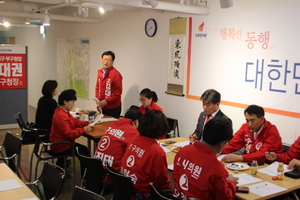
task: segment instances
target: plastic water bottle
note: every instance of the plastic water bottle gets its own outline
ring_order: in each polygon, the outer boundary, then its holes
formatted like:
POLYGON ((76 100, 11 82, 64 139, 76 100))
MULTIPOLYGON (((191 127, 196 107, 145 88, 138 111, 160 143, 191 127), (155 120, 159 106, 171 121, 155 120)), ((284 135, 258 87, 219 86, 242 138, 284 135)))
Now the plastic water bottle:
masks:
POLYGON ((251 174, 252 176, 256 176, 257 175, 258 165, 257 161, 255 160, 253 160, 251 166, 251 174))

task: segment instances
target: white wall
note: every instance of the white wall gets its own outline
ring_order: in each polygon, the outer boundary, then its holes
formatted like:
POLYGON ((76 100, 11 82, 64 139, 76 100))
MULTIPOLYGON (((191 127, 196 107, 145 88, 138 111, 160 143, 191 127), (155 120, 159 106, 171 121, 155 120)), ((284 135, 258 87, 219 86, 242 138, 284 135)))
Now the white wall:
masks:
MULTIPOLYGON (((103 17, 101 24, 85 24, 56 21, 51 21, 51 26, 47 30, 45 37, 40 34, 38 28, 13 27, 8 31, 4 31, 0 32, 2 37, 16 37, 16 44, 28 46, 28 71, 29 105, 36 107, 37 102, 41 95, 41 87, 46 79, 56 79, 56 43, 58 38, 90 38, 90 97, 94 97, 94 88, 96 76, 96 72, 101 66, 100 58, 102 53, 107 50, 111 50, 115 52, 116 58, 114 65, 123 75, 123 112, 132 104, 139 105, 139 93, 141 89, 148 87, 157 92, 159 99, 158 103, 162 108, 167 116, 179 119, 180 135, 186 137, 194 131, 199 113, 202 111, 201 102, 171 95, 165 95, 167 79, 168 52, 169 20, 176 17, 192 17, 192 15, 187 15, 169 12, 146 10, 132 12, 109 14, 103 17), (158 25, 158 30, 156 36, 152 38, 147 37, 144 32, 144 24, 148 18, 156 18, 158 25)), ((250 11, 258 9, 280 9, 289 5, 294 6, 299 6, 296 0, 287 0, 283 2, 278 0, 267 0, 263 1, 259 0, 244 0, 234 1, 234 7, 222 10, 219 5, 219 1, 215 0, 210 2, 211 11, 211 15, 229 12, 235 12, 250 11)), ((283 138, 284 142, 291 143, 295 140, 297 133, 300 133, 299 123, 299 119, 284 117, 267 113, 266 118, 277 126, 283 138)), ((233 121, 235 131, 244 123, 243 109, 221 105, 221 110, 226 113, 233 121)), ((95 103, 90 100, 79 99, 76 103, 76 107, 87 109, 95 109, 95 103)))

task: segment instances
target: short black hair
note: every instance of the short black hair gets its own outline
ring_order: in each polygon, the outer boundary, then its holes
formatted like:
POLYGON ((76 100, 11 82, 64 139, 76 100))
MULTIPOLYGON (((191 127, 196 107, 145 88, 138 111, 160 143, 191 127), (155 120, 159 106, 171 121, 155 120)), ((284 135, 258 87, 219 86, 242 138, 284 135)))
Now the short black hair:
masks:
POLYGON ((125 114, 124 117, 125 118, 131 119, 132 121, 139 120, 141 119, 139 118, 141 118, 143 114, 140 112, 138 108, 132 107, 128 109, 125 114))
POLYGON ((158 99, 157 95, 155 91, 152 91, 148 88, 144 88, 140 93, 140 95, 142 95, 149 99, 153 98, 152 99, 152 101, 157 102, 158 100, 158 99))
POLYGON ((56 80, 47 80, 43 85, 42 90, 42 94, 47 97, 52 97, 52 95, 53 91, 57 88, 58 84, 56 80))
POLYGON ((213 104, 220 103, 221 99, 221 94, 217 91, 213 89, 209 89, 207 90, 202 94, 200 98, 202 101, 205 100, 206 100, 213 103, 213 104))
POLYGON ((115 56, 114 52, 110 51, 105 51, 102 55, 102 59, 104 55, 110 55, 111 56, 113 61, 115 60, 115 56))
POLYGON ((58 97, 58 104, 61 106, 65 105, 64 102, 65 101, 74 101, 72 100, 76 101, 77 99, 76 95, 76 91, 73 89, 67 89, 69 90, 64 90, 58 97))
POLYGON ((203 132, 203 140, 207 143, 212 146, 217 144, 223 141, 228 141, 232 138, 233 134, 232 124, 230 122, 227 117, 215 117, 207 122, 205 125, 203 132))
POLYGON ((259 118, 265 115, 264 109, 261 107, 257 105, 251 105, 247 107, 244 111, 244 115, 247 113, 250 115, 254 114, 259 118))
POLYGON ((169 127, 168 124, 166 116, 161 111, 152 109, 148 111, 143 115, 141 119, 138 128, 139 133, 140 131, 140 135, 155 139, 161 137, 167 133, 169 127))

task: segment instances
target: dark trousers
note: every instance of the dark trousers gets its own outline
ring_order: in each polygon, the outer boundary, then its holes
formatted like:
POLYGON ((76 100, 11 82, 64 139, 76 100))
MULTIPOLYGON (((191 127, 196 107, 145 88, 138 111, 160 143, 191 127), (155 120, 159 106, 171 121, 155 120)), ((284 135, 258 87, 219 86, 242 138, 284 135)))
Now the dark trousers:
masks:
MULTIPOLYGON (((87 147, 78 143, 77 144, 76 142, 74 147, 59 153, 56 153, 56 155, 66 155, 73 156, 73 150, 76 146, 77 147, 79 148, 79 152, 83 155, 89 157, 90 157, 90 152, 87 147)), ((64 162, 65 162, 64 158, 61 158, 57 159, 57 160, 56 164, 61 167, 64 168, 64 162)), ((81 170, 81 176, 83 177, 84 172, 85 170, 85 166, 81 163, 80 162, 81 170)), ((79 154, 78 156, 77 151, 75 151, 75 156, 78 157, 79 157, 79 154)))
POLYGON ((108 115, 115 118, 119 118, 121 113, 121 104, 120 106, 115 108, 109 109, 102 109, 103 114, 108 115))

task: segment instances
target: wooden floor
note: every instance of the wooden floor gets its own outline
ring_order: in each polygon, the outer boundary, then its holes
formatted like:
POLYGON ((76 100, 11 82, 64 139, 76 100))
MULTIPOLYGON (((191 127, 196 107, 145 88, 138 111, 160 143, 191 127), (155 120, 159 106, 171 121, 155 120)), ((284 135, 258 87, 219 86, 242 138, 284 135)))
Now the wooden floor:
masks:
MULTIPOLYGON (((58 199, 59 200, 68 200, 72 198, 73 191, 75 184, 80 186, 81 180, 79 161, 76 157, 75 164, 77 165, 75 166, 76 172, 76 180, 74 179, 73 168, 73 164, 68 167, 68 171, 72 172, 71 173, 71 176, 65 180, 64 186, 62 191, 58 199)), ((22 179, 26 183, 28 180, 30 162, 30 158, 33 146, 34 145, 23 145, 21 151, 21 168, 24 175, 24 177, 21 173, 22 179)), ((6 131, 10 131, 12 133, 16 133, 20 134, 21 129, 9 129, 5 130, 0 130, 0 143, 1 145, 3 141, 5 136, 6 131)), ((75 141, 82 144, 87 145, 87 139, 83 136, 78 139, 75 141)), ((38 176, 43 167, 43 162, 40 162, 38 169, 38 176)), ((107 199, 111 199, 111 195, 106 195, 108 196, 103 196, 107 199)), ((34 159, 33 167, 34 166, 35 168, 36 163, 36 159, 34 159)), ((33 169, 33 173, 34 175, 34 171, 33 169)))

